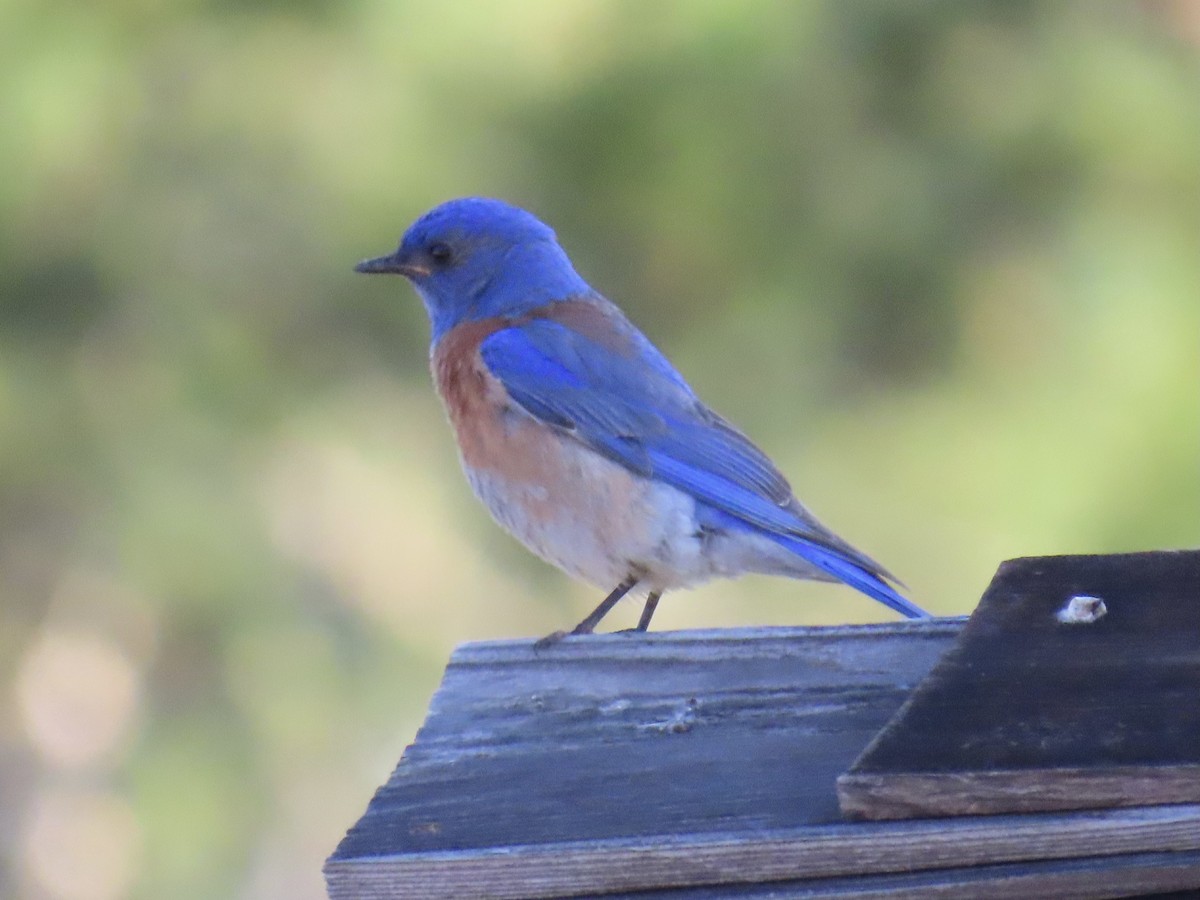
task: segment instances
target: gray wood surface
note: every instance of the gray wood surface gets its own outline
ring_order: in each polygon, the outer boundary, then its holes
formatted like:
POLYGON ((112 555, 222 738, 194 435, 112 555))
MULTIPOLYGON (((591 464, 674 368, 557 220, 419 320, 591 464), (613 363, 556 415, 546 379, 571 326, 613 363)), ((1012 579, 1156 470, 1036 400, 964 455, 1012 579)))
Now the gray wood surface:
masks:
MULTIPOLYGON (((965 867, 1021 864, 1025 872, 995 870, 994 885, 1015 877, 1057 879, 1065 891, 1102 883, 1095 860, 1107 859, 1115 884, 1133 885, 1125 894, 1200 885, 1200 806, 914 822, 847 823, 838 812, 835 781, 959 634, 961 619, 875 626, 601 635, 569 640, 537 652, 529 641, 466 645, 455 651, 424 728, 325 867, 331 898, 554 897, 619 892, 685 890, 681 897, 745 895, 757 884, 773 884, 758 896, 993 896, 985 893, 944 893, 968 877, 965 867), (1079 857, 1092 858, 1091 870, 1047 866, 1079 857), (896 879, 910 881, 901 894, 896 879)), ((1112 892, 1068 896, 1122 896, 1112 892)))
MULTIPOLYGON (((878 823, 793 829, 787 832, 668 836, 619 841, 578 842, 499 848, 493 851, 426 853, 351 860, 333 858, 325 867, 331 898, 553 898, 672 887, 710 887, 745 896, 752 886, 775 889, 775 882, 799 882, 784 886, 794 892, 807 887, 799 879, 837 880, 809 887, 850 897, 880 895, 881 884, 863 875, 893 874, 888 890, 907 889, 898 896, 918 896, 937 884, 946 896, 977 897, 985 883, 997 888, 1024 880, 1028 886, 1051 874, 1051 882, 1085 897, 1132 896, 1149 891, 1200 888, 1200 857, 1195 852, 1200 846, 1200 806, 1174 806, 1109 812, 878 823), (1024 870, 977 873, 972 868, 1026 860, 1032 865, 1024 870), (1131 853, 1160 851, 1136 872, 1124 871, 1131 853), (1071 863, 1058 872, 1043 863, 1056 859, 1071 863)), ((1038 896, 1019 892, 1008 896, 1038 896)))
POLYGON ((754 885, 734 885, 629 893, 583 895, 606 900, 715 900, 734 897, 749 900, 945 900, 956 898, 967 900, 1102 900, 1106 898, 1137 897, 1159 900, 1196 900, 1196 872, 1200 862, 1200 852, 1132 854, 1105 858, 1099 868, 1095 859, 1038 861, 876 876, 793 880, 754 885))
POLYGON ((1167 551, 1134 554, 1029 558, 1004 562, 958 641, 837 785, 844 813, 871 818, 1046 811, 1171 803, 1200 803, 1200 551, 1167 551), (1075 596, 1100 598, 1105 614, 1088 623, 1064 623, 1058 615, 1075 596))

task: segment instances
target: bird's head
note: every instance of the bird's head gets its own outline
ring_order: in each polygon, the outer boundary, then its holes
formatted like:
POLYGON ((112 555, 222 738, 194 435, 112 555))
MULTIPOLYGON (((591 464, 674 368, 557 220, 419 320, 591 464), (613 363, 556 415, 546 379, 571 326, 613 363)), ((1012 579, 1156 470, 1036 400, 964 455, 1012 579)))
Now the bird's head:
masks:
POLYGON ((551 302, 592 292, 574 269, 551 229, 527 211, 495 199, 465 198, 446 202, 424 214, 408 228, 394 254, 362 261, 355 267, 357 272, 400 274, 409 279, 422 299, 432 322, 434 341, 459 322, 504 315, 516 315, 551 302))

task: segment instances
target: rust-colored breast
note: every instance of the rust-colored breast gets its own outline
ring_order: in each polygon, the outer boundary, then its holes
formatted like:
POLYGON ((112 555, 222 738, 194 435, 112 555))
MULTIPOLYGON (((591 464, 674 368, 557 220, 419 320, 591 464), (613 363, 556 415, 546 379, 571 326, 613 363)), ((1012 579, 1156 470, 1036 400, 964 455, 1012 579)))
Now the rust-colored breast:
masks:
POLYGON ((499 425, 499 417, 508 399, 503 387, 486 369, 479 352, 482 341, 506 325, 500 318, 464 323, 447 332, 437 345, 431 362, 435 383, 456 433, 465 462, 473 466, 485 466, 495 440, 493 433, 499 425))
MULTIPOLYGON (((654 489, 651 484, 521 409, 482 361, 480 347, 490 334, 538 318, 536 314, 515 319, 498 318, 463 323, 442 336, 431 359, 434 378, 459 442, 462 461, 473 490, 496 520, 538 555, 573 574, 607 588, 656 557, 681 521, 688 542, 696 527, 682 517, 678 501, 654 489), (656 505, 666 498, 666 510, 656 505)), ((552 317, 568 327, 595 328, 597 336, 610 332, 590 310, 567 308, 552 317)))
MULTIPOLYGON (((436 347, 432 362, 434 379, 457 434, 464 460, 468 465, 506 472, 530 464, 528 457, 519 460, 509 458, 526 421, 504 414, 511 403, 504 386, 488 371, 480 355, 480 346, 485 339, 498 331, 538 319, 553 321, 614 352, 625 355, 635 352, 628 323, 619 320, 620 314, 585 300, 569 300, 545 305, 516 318, 496 317, 462 323, 445 334, 436 347)), ((542 429, 534 428, 534 439, 542 429)))
POLYGON ((432 361, 433 375, 458 441, 464 464, 470 469, 502 476, 515 484, 540 482, 551 471, 561 438, 522 412, 512 409, 509 397, 502 383, 489 373, 478 351, 483 339, 510 324, 505 319, 496 318, 465 323, 448 332, 437 345, 432 361))

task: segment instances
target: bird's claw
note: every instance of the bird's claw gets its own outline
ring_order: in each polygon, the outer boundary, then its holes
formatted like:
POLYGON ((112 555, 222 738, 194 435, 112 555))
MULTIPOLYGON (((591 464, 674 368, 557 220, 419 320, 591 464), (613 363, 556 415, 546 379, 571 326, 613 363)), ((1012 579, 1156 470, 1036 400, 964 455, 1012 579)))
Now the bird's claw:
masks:
POLYGON ((568 632, 560 630, 546 635, 535 642, 533 646, 534 650, 543 650, 559 642, 567 636, 568 632))

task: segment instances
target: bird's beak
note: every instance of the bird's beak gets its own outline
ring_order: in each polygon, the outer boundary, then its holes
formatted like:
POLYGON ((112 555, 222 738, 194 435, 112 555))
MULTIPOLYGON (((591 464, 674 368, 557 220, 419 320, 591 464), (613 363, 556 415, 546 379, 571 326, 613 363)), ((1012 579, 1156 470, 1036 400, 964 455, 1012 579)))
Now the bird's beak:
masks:
POLYGON ((430 275, 430 270, 410 261, 405 261, 398 251, 396 253, 359 262, 354 268, 356 272, 366 274, 399 274, 409 278, 425 276, 430 275))

